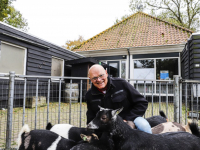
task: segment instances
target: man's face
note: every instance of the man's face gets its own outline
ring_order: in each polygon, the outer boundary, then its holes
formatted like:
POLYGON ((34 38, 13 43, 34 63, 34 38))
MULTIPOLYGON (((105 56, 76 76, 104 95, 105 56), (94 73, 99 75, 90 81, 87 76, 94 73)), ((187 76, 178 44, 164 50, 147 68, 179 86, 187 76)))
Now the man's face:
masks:
POLYGON ((98 88, 99 89, 103 90, 106 86, 108 81, 107 77, 108 77, 107 71, 102 68, 92 68, 94 69, 90 70, 89 75, 90 79, 94 86, 98 88))

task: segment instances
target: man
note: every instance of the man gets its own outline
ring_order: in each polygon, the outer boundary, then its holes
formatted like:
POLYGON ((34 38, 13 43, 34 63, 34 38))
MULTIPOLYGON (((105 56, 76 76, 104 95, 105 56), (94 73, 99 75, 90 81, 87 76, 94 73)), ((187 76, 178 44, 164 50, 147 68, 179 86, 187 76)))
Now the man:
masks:
POLYGON ((124 120, 125 121, 133 121, 136 127, 140 130, 148 133, 152 133, 151 128, 148 122, 142 117, 144 114, 147 108, 148 104, 147 100, 137 91, 134 88, 134 87, 125 80, 120 78, 110 78, 107 72, 101 65, 95 64, 88 70, 89 77, 92 83, 92 87, 87 92, 85 97, 87 102, 87 124, 94 119, 94 118, 99 110, 99 109, 98 105, 103 107, 106 108, 115 109, 123 107, 123 111, 119 114, 124 120))

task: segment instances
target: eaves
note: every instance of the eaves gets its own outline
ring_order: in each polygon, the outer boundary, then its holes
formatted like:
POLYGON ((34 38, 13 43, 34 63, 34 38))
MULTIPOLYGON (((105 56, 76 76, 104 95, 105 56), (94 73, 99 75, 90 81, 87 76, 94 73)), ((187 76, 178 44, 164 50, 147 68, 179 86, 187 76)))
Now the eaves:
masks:
POLYGON ((128 53, 127 49, 130 49, 130 54, 138 54, 155 53, 163 53, 178 52, 182 52, 183 48, 184 50, 185 43, 182 44, 170 45, 164 45, 152 46, 134 47, 119 48, 115 49, 111 49, 97 50, 79 51, 77 53, 85 56, 86 57, 91 57, 108 56, 127 55, 128 55, 128 53))

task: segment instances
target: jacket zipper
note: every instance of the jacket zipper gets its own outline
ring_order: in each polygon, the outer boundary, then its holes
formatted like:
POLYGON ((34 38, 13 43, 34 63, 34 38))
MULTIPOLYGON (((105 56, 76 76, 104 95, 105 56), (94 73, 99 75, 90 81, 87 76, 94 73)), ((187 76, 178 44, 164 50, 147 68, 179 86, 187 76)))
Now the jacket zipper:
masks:
POLYGON ((105 101, 104 100, 107 93, 108 90, 109 92, 110 88, 110 86, 106 92, 106 94, 103 93, 94 94, 91 95, 101 95, 102 94, 103 96, 103 100, 102 98, 103 104, 102 108, 103 107, 105 106, 105 101))

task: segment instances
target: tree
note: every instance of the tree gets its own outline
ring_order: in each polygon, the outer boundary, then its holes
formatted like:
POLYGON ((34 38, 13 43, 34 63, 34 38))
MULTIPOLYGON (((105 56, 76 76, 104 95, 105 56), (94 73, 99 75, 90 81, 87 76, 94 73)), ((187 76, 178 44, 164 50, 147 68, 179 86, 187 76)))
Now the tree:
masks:
POLYGON ((73 47, 74 49, 75 47, 80 45, 81 43, 85 41, 83 37, 79 35, 79 38, 76 40, 70 41, 72 40, 68 40, 63 47, 65 48, 73 51, 73 47))
POLYGON ((163 20, 167 21, 186 28, 190 29, 195 31, 200 25, 199 16, 200 18, 200 1, 198 0, 131 0, 129 6, 132 12, 142 11, 147 12, 152 15, 163 20))
MULTIPOLYGON (((135 13, 139 11, 141 11, 161 19, 177 25, 180 26, 196 31, 199 26, 200 28, 200 19, 199 21, 200 13, 200 1, 198 0, 130 0, 130 6, 129 4, 130 11, 131 13, 135 13)), ((125 19, 123 18, 129 15, 125 15, 120 18, 125 19)), ((119 22, 118 18, 115 22, 115 24, 119 22)))
POLYGON ((23 18, 21 13, 19 12, 21 11, 14 10, 16 9, 12 6, 12 2, 15 0, 0 0, 1 5, 0 6, 0 21, 4 22, 10 25, 23 30, 23 31, 27 31, 28 29, 28 24, 26 20, 26 19, 23 18))
POLYGON ((0 5, 1 3, 0 8, 0 21, 3 21, 3 18, 7 17, 7 12, 8 4, 8 0, 0 0, 0 5))
POLYGON ((28 24, 26 20, 26 19, 23 18, 21 13, 18 11, 13 8, 15 7, 10 6, 10 8, 9 17, 6 17, 4 20, 4 22, 15 27, 24 30, 22 31, 27 31, 28 29, 28 24))
POLYGON ((152 59, 148 59, 150 60, 138 60, 138 62, 136 61, 134 61, 134 67, 136 68, 140 67, 143 68, 153 68, 154 66, 154 60, 152 59), (139 62, 139 66, 138 65, 139 62))

